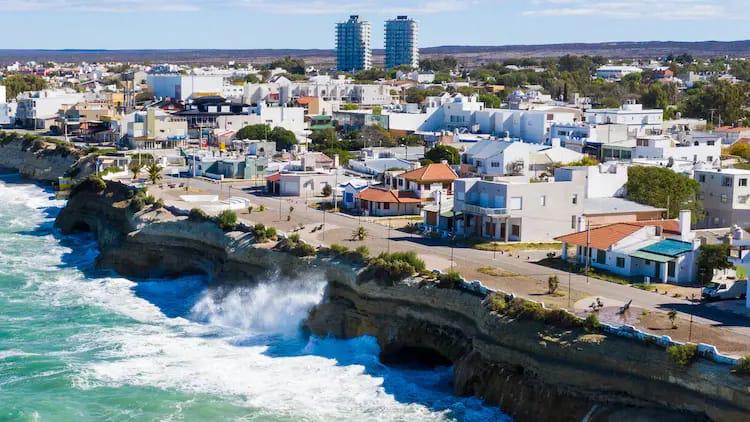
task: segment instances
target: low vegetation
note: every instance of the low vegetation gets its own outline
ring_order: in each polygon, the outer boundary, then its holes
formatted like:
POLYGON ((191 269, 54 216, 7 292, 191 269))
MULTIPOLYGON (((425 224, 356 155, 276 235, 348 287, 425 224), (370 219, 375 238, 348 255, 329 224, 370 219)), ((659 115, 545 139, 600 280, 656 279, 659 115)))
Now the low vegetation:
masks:
POLYGON ((485 251, 497 251, 499 252, 527 250, 559 250, 561 246, 561 243, 555 242, 525 243, 510 243, 488 242, 484 242, 473 245, 474 249, 485 251))
POLYGON ((463 279, 460 273, 452 270, 448 272, 440 274, 438 278, 438 288, 457 289, 460 285, 463 279))
POLYGON ((189 221, 198 222, 202 222, 209 221, 210 217, 202 210, 198 208, 194 208, 190 210, 188 217, 189 221))
POLYGON ((670 360, 675 364, 681 366, 688 366, 696 359, 697 355, 697 345, 689 343, 688 344, 668 346, 667 351, 670 360))
POLYGON ((271 240, 276 240, 277 236, 277 230, 273 227, 266 227, 263 223, 258 223, 252 227, 251 232, 254 238, 257 243, 263 243, 267 242, 271 240))
POLYGON ((299 257, 314 256, 317 252, 315 247, 301 240, 299 234, 295 233, 280 241, 277 247, 278 249, 299 257))
POLYGON ((403 280, 418 273, 425 271, 426 267, 424 261, 419 258, 414 251, 405 252, 383 253, 370 260, 367 272, 374 279, 383 280, 393 284, 403 280))
POLYGON ((750 375, 750 355, 746 355, 737 360, 735 367, 735 373, 743 375, 750 375))
POLYGON ((359 264, 366 264, 368 261, 370 253, 369 249, 365 246, 360 246, 353 250, 352 250, 345 246, 338 244, 333 244, 328 248, 323 251, 323 252, 340 258, 348 262, 359 264))
POLYGON ((216 221, 220 228, 224 231, 231 231, 235 229, 237 224, 237 215, 234 211, 230 210, 224 210, 216 217, 216 221))

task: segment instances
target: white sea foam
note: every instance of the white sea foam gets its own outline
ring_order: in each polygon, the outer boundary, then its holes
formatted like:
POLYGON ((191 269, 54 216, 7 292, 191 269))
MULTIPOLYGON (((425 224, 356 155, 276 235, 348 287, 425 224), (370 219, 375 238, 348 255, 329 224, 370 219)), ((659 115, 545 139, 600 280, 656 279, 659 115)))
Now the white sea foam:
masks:
MULTIPOLYGON (((81 240, 82 246, 73 251, 59 244, 52 235, 42 237, 43 248, 23 252, 24 258, 13 262, 14 271, 34 270, 29 279, 37 298, 52 306, 97 306, 123 319, 123 323, 112 326, 89 326, 73 338, 83 351, 94 353, 96 358, 82 362, 72 358, 70 364, 77 373, 75 384, 80 389, 133 385, 219 395, 236 403, 276 415, 315 421, 344 420, 400 421, 413 420, 438 420, 448 417, 447 411, 437 411, 419 403, 420 388, 406 384, 399 391, 412 400, 394 397, 394 390, 384 387, 384 378, 371 375, 365 366, 377 366, 377 346, 372 339, 357 339, 346 342, 312 338, 307 346, 296 347, 297 353, 277 353, 270 348, 284 347, 286 338, 294 338, 300 323, 311 307, 321 299, 324 285, 322 278, 306 277, 302 280, 270 280, 253 287, 218 288, 204 292, 187 315, 190 319, 166 316, 158 306, 135 294, 136 283, 119 277, 87 278, 79 268, 92 269, 96 251, 93 241, 81 240), (65 267, 62 262, 76 262, 76 268, 65 267)), ((42 208, 60 205, 38 187, 6 186, 0 181, 0 199, 29 208, 28 219, 19 224, 29 227, 50 223, 42 208)), ((467 406, 475 406, 474 416, 478 420, 495 420, 500 413, 479 406, 476 401, 465 403, 446 394, 446 403, 432 408, 462 410, 467 406)), ((1 359, 21 351, 8 351, 1 359)))

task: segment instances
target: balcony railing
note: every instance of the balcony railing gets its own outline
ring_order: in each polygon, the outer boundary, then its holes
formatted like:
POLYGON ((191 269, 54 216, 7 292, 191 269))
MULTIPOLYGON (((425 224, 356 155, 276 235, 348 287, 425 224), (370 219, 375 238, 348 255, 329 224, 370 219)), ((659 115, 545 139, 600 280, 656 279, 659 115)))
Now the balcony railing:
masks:
POLYGON ((492 208, 477 206, 479 205, 464 204, 463 208, 464 212, 473 214, 477 214, 487 216, 501 216, 508 215, 508 208, 492 208))

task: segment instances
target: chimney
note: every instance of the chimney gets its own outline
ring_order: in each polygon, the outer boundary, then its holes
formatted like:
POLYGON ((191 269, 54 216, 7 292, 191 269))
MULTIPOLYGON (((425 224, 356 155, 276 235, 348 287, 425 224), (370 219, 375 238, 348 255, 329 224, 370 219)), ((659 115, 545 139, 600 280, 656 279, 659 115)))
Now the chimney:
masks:
POLYGON ((679 221, 681 237, 681 240, 686 241, 691 237, 691 210, 681 210, 679 214, 679 221))
POLYGON ((559 138, 552 138, 551 141, 551 145, 553 148, 557 148, 561 146, 561 139, 559 138))
POLYGON ((333 159, 333 167, 335 168, 339 168, 340 163, 340 159, 339 154, 334 154, 333 159))

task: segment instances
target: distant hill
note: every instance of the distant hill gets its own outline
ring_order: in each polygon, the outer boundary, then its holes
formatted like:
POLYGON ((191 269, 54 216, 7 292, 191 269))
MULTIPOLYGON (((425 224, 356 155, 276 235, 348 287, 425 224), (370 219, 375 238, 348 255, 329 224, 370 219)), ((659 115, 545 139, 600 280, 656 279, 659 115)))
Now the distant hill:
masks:
MULTIPOLYGON (((454 55, 468 64, 478 63, 483 61, 527 57, 555 57, 567 54, 580 55, 599 55, 611 58, 639 58, 664 56, 672 53, 676 54, 687 53, 697 57, 711 57, 728 55, 736 57, 750 57, 750 39, 741 41, 708 41, 690 42, 668 41, 583 43, 548 44, 540 45, 472 46, 442 46, 421 48, 422 56, 454 55)), ((0 63, 35 61, 78 62, 82 61, 95 62, 121 61, 126 62, 215 63, 224 63, 230 60, 264 63, 285 56, 300 57, 313 64, 331 64, 334 60, 334 51, 323 49, 223 49, 105 50, 25 50, 1 49, 0 54, 0 63)), ((383 50, 374 50, 375 63, 382 62, 383 50)))

